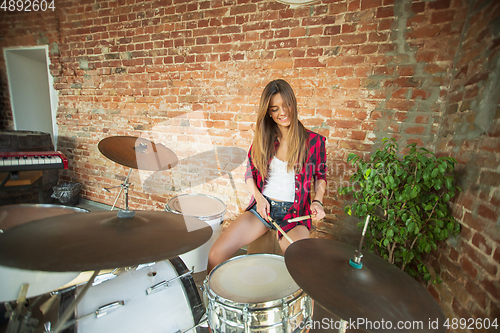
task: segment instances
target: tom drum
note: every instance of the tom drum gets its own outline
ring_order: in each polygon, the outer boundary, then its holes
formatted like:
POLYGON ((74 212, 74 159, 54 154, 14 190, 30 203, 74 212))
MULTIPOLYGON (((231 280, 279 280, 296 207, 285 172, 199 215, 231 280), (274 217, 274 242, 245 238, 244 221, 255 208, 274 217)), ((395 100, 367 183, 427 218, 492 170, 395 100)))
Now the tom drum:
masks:
POLYGON ((222 231, 223 216, 226 211, 226 207, 224 203, 217 198, 211 196, 200 194, 184 194, 172 198, 167 204, 165 208, 166 211, 198 218, 206 222, 212 227, 213 231, 211 238, 204 244, 196 249, 181 255, 180 257, 189 268, 194 267, 194 272, 201 272, 207 270, 208 256, 210 249, 216 240, 220 235, 222 231))
POLYGON ((226 333, 235 332, 301 332, 311 319, 313 310, 312 301, 298 286, 287 271, 283 256, 271 254, 252 254, 235 257, 215 267, 204 281, 204 299, 207 309, 208 323, 213 331, 226 333))

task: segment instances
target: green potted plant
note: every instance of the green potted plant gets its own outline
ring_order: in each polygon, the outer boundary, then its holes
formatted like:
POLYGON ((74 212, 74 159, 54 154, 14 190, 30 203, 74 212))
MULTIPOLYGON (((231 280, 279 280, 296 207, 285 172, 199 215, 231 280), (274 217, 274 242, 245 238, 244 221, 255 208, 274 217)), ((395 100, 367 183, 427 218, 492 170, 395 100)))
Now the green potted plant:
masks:
MULTIPOLYGON (((424 148, 417 148, 415 143, 408 145, 406 154, 399 158, 399 147, 395 140, 385 138, 381 149, 377 149, 368 162, 353 153, 348 155, 347 162, 354 166, 355 170, 350 179, 350 186, 340 188, 340 194, 351 195, 355 202, 345 207, 346 214, 355 215, 363 221, 370 215, 370 225, 366 233, 366 245, 372 251, 402 269, 415 278, 422 278, 426 281, 440 282, 439 277, 434 278, 422 259, 425 254, 436 249, 437 242, 444 240, 450 236, 458 234, 461 226, 454 220, 446 203, 461 189, 454 185, 453 171, 457 160, 450 157, 436 157, 435 154, 424 148)), ((357 226, 362 226, 365 222, 360 222, 357 226)))

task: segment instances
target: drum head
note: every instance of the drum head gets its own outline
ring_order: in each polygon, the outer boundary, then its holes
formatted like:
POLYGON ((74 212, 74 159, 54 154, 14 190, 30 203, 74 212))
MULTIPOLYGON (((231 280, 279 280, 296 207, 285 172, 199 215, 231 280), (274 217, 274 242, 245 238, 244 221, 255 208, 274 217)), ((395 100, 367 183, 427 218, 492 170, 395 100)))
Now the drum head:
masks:
POLYGON ((289 274, 285 264, 283 256, 268 254, 251 254, 233 258, 225 262, 214 268, 209 277, 209 286, 212 291, 219 296, 234 302, 243 303, 262 303, 281 299, 294 293, 300 289, 289 274))
POLYGON ((196 217, 202 220, 212 220, 221 218, 226 211, 226 206, 222 201, 214 197, 202 194, 183 194, 173 198, 166 204, 166 211, 182 214, 187 216, 196 217))

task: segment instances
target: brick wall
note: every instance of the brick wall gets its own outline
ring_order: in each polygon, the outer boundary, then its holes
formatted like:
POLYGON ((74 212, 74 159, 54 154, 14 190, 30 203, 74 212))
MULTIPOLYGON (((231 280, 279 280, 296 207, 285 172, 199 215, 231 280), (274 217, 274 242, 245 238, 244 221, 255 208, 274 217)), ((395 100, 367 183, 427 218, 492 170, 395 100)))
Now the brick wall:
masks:
MULTIPOLYGON (((353 219, 343 216, 343 203, 336 190, 349 179, 349 168, 345 161, 347 154, 353 152, 368 156, 385 137, 396 137, 401 145, 415 142, 442 153, 454 154, 462 148, 449 138, 457 120, 470 119, 468 110, 449 112, 464 99, 479 101, 485 77, 473 78, 476 73, 488 73, 489 68, 461 68, 484 53, 482 39, 488 36, 493 51, 496 47, 494 31, 472 30, 474 13, 489 8, 491 26, 497 26, 498 8, 492 5, 496 1, 454 0, 421 1, 401 0, 324 0, 313 5, 294 7, 269 0, 247 0, 77 1, 56 1, 56 11, 43 13, 0 13, 0 46, 49 45, 51 68, 59 98, 58 107, 59 146, 70 159, 70 168, 60 180, 82 182, 84 198, 112 204, 117 192, 108 194, 101 188, 120 185, 129 170, 103 157, 97 146, 103 138, 120 135, 144 136, 163 143, 179 156, 179 165, 171 170, 160 172, 134 171, 131 176, 130 206, 135 209, 162 210, 171 197, 186 192, 203 193, 217 196, 226 203, 230 220, 244 208, 249 198, 243 179, 242 159, 252 140, 256 109, 261 91, 269 80, 279 78, 288 80, 298 96, 300 118, 307 127, 327 137, 329 183, 326 197, 327 219, 317 224, 316 237, 333 238, 352 243, 357 243, 358 232, 353 219), (477 89, 463 89, 465 77, 476 81, 477 89), (467 38, 467 34, 478 34, 475 38, 467 38)), ((467 260, 475 261, 472 250, 486 251, 487 263, 497 271, 499 258, 494 246, 499 239, 484 239, 465 228, 462 236, 469 247, 451 246, 435 261, 437 265, 459 266, 467 260)), ((498 172, 498 146, 494 138, 467 148, 471 152, 491 153, 482 179, 489 182, 488 172, 498 172)), ((466 305, 457 306, 445 289, 434 289, 449 316, 461 316, 466 305)), ((484 194, 481 204, 473 200, 475 193, 469 192, 475 206, 467 213, 481 215, 495 214, 495 201, 484 194)), ((469 304, 492 304, 499 287, 488 281, 483 298, 467 297, 469 304)), ((10 128, 8 101, 4 101, 0 125, 10 128)), ((461 271, 449 270, 455 279, 463 280, 461 271)), ((6 82, 2 58, 1 77, 6 82)))
POLYGON ((500 3, 496 1, 471 2, 459 48, 454 61, 453 77, 446 100, 446 106, 443 116, 436 149, 439 155, 452 156, 458 160, 458 184, 463 192, 456 197, 451 206, 455 217, 462 225, 462 230, 457 239, 450 240, 435 253, 432 261, 436 268, 441 268, 441 278, 445 282, 430 289, 439 296, 445 312, 451 317, 453 313, 458 318, 500 318, 500 172, 499 168, 500 148, 500 3))

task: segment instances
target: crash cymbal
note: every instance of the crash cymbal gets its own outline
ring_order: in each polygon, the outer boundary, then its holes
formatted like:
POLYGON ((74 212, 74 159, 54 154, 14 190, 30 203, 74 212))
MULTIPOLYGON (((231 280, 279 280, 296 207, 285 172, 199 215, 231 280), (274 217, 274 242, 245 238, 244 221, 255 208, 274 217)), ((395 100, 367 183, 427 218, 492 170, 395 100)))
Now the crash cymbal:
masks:
POLYGON ((364 266, 360 269, 356 269, 350 266, 349 261, 355 254, 355 247, 343 243, 322 239, 304 239, 295 242, 288 247, 285 254, 285 263, 291 275, 297 284, 309 295, 324 308, 338 317, 351 323, 365 322, 365 326, 351 326, 351 328, 365 329, 370 332, 445 332, 446 328, 442 326, 445 319, 443 312, 431 294, 414 279, 400 269, 381 258, 367 251, 363 255, 362 262, 364 266), (397 327, 398 323, 405 323, 406 327, 397 327), (439 327, 432 326, 438 319, 439 327), (372 323, 370 327, 368 322, 372 323))
MULTIPOLYGON (((21 289, 22 284, 29 284, 26 297, 29 298, 50 292, 57 289, 75 278, 80 273, 76 272, 50 272, 26 270, 10 267, 0 266, 0 302, 16 300, 21 289)), ((37 204, 20 204, 12 205, 0 206, 0 230, 5 231, 11 228, 37 219, 69 214, 89 212, 87 210, 79 208, 59 205, 37 204)))
POLYGON ((143 138, 127 136, 115 136, 103 139, 99 142, 98 147, 101 153, 108 158, 113 161, 124 166, 135 169, 153 171, 167 170, 173 167, 178 163, 178 159, 175 153, 162 144, 156 144, 147 139, 143 138))
POLYGON ((153 211, 136 211, 134 217, 128 218, 117 217, 117 211, 93 212, 48 218, 31 222, 11 228, 0 235, 0 264, 24 269, 61 272, 66 271, 87 271, 130 266, 168 259, 195 249, 208 241, 212 234, 212 228, 206 223, 196 218, 167 212, 153 211))

